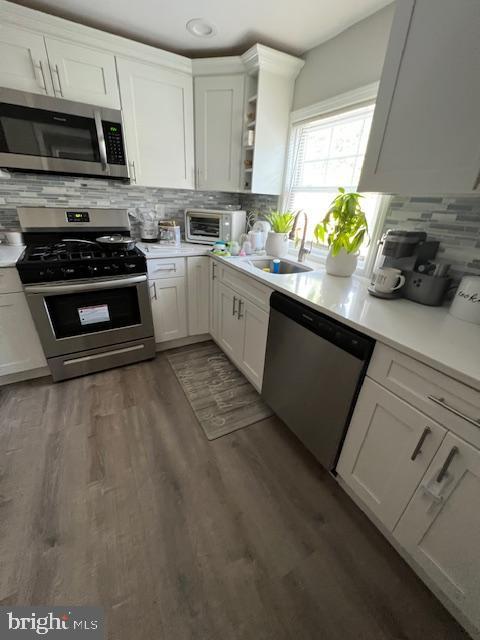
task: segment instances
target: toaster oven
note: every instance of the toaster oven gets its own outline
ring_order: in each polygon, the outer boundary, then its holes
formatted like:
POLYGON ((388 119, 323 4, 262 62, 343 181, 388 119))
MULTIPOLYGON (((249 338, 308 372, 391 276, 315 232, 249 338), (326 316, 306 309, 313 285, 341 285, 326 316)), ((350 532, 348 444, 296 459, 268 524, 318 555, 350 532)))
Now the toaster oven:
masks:
POLYGON ((187 242, 207 244, 213 244, 217 241, 221 241, 228 242, 240 239, 241 234, 245 232, 246 220, 246 212, 239 210, 234 211, 218 210, 194 209, 187 209, 185 212, 185 237, 187 242))

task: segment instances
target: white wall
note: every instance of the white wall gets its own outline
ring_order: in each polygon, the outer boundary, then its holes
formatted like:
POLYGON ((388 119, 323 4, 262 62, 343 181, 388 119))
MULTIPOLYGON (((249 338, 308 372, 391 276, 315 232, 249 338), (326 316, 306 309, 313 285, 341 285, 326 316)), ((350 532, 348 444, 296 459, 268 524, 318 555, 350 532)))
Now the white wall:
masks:
POLYGON ((383 9, 349 28, 330 40, 307 52, 304 57, 306 62, 296 81, 294 94, 293 109, 299 109, 339 94, 379 80, 387 46, 394 9, 394 2, 383 9))

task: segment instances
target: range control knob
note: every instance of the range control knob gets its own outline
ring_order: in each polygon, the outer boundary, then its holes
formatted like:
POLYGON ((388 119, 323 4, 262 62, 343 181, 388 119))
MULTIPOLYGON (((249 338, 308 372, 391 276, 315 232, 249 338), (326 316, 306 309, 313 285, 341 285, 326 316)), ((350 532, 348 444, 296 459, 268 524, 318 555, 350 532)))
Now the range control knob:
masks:
POLYGON ((62 274, 66 277, 69 277, 75 274, 75 269, 72 267, 62 267, 61 270, 62 274))
POLYGON ((125 263, 125 269, 128 271, 132 271, 136 269, 136 264, 134 263, 125 263))
POLYGON ((90 265, 88 265, 87 270, 90 275, 98 275, 99 271, 99 270, 98 266, 90 265))

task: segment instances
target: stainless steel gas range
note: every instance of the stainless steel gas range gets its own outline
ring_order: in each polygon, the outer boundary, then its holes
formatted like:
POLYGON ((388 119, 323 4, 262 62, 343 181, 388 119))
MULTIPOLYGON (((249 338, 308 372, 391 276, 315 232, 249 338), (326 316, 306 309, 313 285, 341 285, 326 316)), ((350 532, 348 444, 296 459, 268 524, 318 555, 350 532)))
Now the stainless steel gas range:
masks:
POLYGON ((54 382, 155 357, 155 344, 145 256, 136 248, 113 244, 103 245, 96 240, 100 236, 119 234, 124 236, 129 234, 128 216, 126 210, 100 209, 21 208, 18 212, 27 247, 16 264, 54 382))

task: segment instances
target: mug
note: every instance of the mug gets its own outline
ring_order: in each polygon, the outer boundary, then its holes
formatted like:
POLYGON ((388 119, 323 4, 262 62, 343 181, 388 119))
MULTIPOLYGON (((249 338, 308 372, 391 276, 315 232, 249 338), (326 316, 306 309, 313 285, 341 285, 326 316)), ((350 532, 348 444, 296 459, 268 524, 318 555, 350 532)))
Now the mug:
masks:
POLYGON ((390 293, 402 287, 405 283, 405 278, 400 269, 392 268, 379 268, 373 275, 372 283, 376 291, 382 293, 390 293))
POLYGON ((473 323, 480 324, 480 276, 464 276, 461 281, 449 310, 450 314, 460 319, 473 323))

